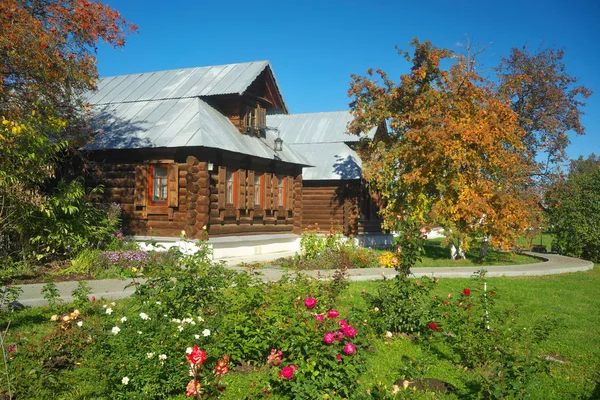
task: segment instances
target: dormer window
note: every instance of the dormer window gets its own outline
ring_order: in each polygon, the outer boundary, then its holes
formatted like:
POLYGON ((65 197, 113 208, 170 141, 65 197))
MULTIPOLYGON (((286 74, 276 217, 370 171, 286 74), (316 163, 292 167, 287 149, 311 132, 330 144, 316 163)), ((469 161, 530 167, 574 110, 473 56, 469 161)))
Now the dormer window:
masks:
POLYGON ((244 118, 244 125, 247 132, 256 133, 260 134, 261 131, 266 128, 266 109, 259 104, 256 104, 256 106, 246 106, 246 112, 244 118))

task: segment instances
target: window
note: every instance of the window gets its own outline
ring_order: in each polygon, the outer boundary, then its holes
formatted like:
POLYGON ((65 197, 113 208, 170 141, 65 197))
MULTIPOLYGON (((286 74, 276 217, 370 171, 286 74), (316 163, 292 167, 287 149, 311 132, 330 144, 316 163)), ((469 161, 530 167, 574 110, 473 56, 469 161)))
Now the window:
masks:
POLYGON ((277 176, 278 186, 278 207, 284 207, 285 205, 285 196, 284 179, 285 178, 277 176))
POLYGON ((266 127, 266 109, 261 107, 259 103, 255 106, 246 106, 246 112, 244 118, 244 125, 248 131, 258 131, 266 127))
POLYGON ((151 165, 149 173, 150 177, 151 184, 149 185, 150 203, 157 205, 167 204, 167 197, 168 189, 167 185, 168 179, 167 180, 168 171, 166 165, 151 165))
POLYGON ((261 200, 262 194, 261 187, 262 175, 255 175, 254 180, 254 203, 255 207, 257 206, 261 206, 261 200))
POLYGON ((233 205, 234 203, 234 172, 228 170, 226 173, 226 182, 225 187, 226 203, 228 205, 233 205))

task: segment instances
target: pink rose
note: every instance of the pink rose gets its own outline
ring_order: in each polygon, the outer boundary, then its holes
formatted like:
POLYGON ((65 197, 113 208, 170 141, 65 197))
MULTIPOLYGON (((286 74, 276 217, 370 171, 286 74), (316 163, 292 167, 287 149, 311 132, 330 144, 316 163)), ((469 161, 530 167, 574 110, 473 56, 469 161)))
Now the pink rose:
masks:
POLYGON ((343 328, 343 334, 347 337, 355 337, 357 334, 357 332, 355 328, 351 326, 347 326, 343 328))
POLYGON ((95 296, 91 296, 91 301, 96 301, 96 297, 95 296))
POLYGON ((337 331, 333 333, 334 337, 334 339, 338 341, 343 339, 344 335, 342 332, 338 331, 337 331))
POLYGON ((324 335, 323 340, 326 344, 330 344, 333 343, 334 339, 334 335, 332 332, 328 332, 324 335))
POLYGON ((270 354, 267 358, 267 364, 276 366, 280 364, 282 360, 282 351, 280 350, 272 349, 270 354))
POLYGON ((322 322, 323 320, 324 322, 324 315, 322 314, 317 314, 314 316, 315 320, 322 322))
POLYGON ((342 356, 341 354, 337 354, 336 358, 338 362, 342 360, 342 356))
POLYGON ((309 297, 304 300, 304 302, 305 306, 309 309, 311 309, 316 306, 317 303, 316 299, 312 298, 313 297, 309 297))
POLYGON ((354 354, 356 350, 355 346, 351 343, 347 343, 344 347, 343 350, 346 354, 350 355, 354 354))
POLYGON ((337 324, 343 328, 348 326, 348 324, 346 320, 338 320, 337 324))
POLYGON ((336 310, 331 310, 327 311, 327 317, 330 318, 337 318, 339 316, 339 312, 336 310))
POLYGON ((291 365, 284 367, 278 376, 281 377, 283 377, 287 379, 292 379, 294 372, 294 371, 298 369, 299 368, 295 365, 291 365))

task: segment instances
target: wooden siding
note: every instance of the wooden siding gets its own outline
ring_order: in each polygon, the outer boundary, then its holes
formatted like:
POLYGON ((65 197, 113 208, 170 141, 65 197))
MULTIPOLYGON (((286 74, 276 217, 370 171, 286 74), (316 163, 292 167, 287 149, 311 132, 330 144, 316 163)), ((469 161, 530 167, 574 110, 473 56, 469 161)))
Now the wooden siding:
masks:
POLYGON ((340 230, 346 235, 358 233, 373 232, 381 232, 381 224, 375 213, 367 214, 361 212, 365 209, 364 200, 365 188, 357 181, 350 182, 328 181, 304 181, 302 192, 301 225, 303 229, 318 226, 323 230, 335 229, 340 230))

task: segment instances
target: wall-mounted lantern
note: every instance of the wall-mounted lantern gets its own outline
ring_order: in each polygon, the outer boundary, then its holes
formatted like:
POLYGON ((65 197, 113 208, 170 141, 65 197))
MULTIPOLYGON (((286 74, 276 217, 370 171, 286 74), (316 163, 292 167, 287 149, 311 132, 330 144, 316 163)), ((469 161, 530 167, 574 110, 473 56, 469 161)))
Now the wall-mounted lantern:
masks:
POLYGON ((274 141, 274 150, 277 151, 282 151, 283 145, 283 140, 279 137, 277 137, 274 141))

